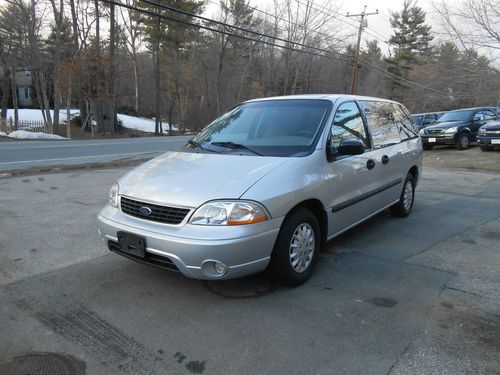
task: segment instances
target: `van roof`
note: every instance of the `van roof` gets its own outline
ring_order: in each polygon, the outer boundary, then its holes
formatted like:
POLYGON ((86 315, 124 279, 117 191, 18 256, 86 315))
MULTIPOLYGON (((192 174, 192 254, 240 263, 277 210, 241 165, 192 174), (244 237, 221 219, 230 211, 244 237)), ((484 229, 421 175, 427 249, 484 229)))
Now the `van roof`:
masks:
POLYGON ((317 99, 325 100, 329 100, 334 102, 341 98, 343 99, 362 100, 372 100, 389 102, 398 103, 388 99, 372 97, 355 95, 341 94, 304 94, 302 95, 290 95, 269 97, 265 97, 253 99, 246 101, 247 103, 250 102, 262 101, 273 100, 298 99, 307 100, 319 100, 317 99))

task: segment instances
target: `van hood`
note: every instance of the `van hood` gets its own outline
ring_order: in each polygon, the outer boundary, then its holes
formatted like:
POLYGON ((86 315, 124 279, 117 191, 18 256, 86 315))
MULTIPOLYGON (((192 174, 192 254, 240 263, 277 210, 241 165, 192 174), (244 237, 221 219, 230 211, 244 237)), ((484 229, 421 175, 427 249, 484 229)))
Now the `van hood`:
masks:
POLYGON ((148 201, 161 204, 190 207, 198 207, 207 201, 217 199, 239 199, 245 191, 267 174, 285 162, 286 158, 257 156, 180 152, 168 152, 136 168, 118 180, 120 195, 124 195, 134 199, 148 201))

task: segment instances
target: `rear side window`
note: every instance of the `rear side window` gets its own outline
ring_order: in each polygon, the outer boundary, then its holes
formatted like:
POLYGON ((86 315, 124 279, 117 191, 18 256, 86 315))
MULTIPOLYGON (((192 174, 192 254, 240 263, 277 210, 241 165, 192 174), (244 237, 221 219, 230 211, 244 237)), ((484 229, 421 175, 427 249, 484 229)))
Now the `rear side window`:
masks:
POLYGON ((333 123, 330 132, 330 144, 333 146, 338 147, 343 140, 350 139, 358 139, 362 140, 366 148, 368 148, 368 139, 366 134, 362 117, 359 109, 355 102, 347 102, 339 105, 334 117, 333 123))
POLYGON ((394 103, 390 103, 394 110, 394 114, 400 138, 402 140, 413 138, 418 136, 418 131, 415 127, 410 114, 408 112, 402 105, 394 103))
POLYGON ((399 131, 399 127, 396 121, 396 115, 393 107, 393 103, 378 101, 360 101, 359 103, 366 117, 369 128, 372 136, 373 146, 376 149, 399 143, 401 142, 399 131))

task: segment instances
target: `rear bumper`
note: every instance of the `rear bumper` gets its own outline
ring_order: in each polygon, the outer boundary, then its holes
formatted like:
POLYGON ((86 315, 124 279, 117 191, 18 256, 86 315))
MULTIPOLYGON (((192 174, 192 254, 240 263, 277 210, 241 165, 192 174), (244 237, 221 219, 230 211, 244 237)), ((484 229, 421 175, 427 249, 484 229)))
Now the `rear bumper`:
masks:
POLYGON ((160 232, 157 224, 150 224, 142 220, 132 218, 107 205, 98 216, 98 230, 101 237, 106 242, 109 249, 130 259, 174 270, 178 270, 187 277, 199 279, 226 279, 235 278, 259 272, 267 267, 283 218, 270 220, 266 222, 248 225, 247 228, 227 227, 208 227, 202 228, 188 224, 172 226, 165 225, 160 232), (146 245, 146 258, 138 258, 121 252, 118 245, 117 235, 119 231, 135 234, 144 238, 146 245), (215 276, 208 273, 201 266, 206 261, 216 261, 221 262, 228 266, 227 273, 222 276, 215 276), (203 232, 208 233, 204 237, 203 232))

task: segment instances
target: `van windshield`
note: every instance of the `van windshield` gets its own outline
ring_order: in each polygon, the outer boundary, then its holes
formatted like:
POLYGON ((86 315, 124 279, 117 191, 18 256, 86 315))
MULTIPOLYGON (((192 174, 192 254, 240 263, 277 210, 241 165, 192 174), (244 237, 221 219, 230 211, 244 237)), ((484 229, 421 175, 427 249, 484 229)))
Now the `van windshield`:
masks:
POLYGON ((214 152, 227 153, 237 152, 267 156, 304 156, 309 154, 313 151, 321 131, 333 104, 328 100, 297 99, 291 100, 273 100, 245 103, 224 114, 206 127, 188 143, 187 148, 200 148, 214 152))

